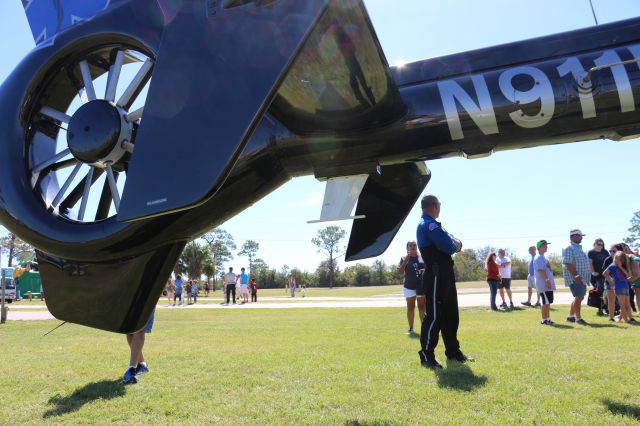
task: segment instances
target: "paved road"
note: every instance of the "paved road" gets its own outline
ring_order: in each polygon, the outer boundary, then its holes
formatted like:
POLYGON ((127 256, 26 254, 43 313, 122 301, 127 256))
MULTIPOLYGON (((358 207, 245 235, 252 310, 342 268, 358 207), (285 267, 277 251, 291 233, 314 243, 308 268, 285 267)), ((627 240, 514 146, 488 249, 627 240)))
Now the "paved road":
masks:
MULTIPOLYGON (((162 303, 158 304, 158 309, 175 309, 179 310, 188 309, 278 309, 301 308, 359 308, 388 307, 401 308, 406 306, 405 301, 401 294, 393 295, 365 297, 308 297, 304 298, 272 297, 260 298, 258 303, 250 303, 242 305, 232 305, 228 306, 215 303, 199 303, 187 306, 170 306, 162 303)), ((41 305, 30 305, 12 304, 7 316, 7 320, 47 320, 55 318, 41 305)), ((464 289, 459 292, 458 298, 459 306, 464 307, 488 307, 489 297, 487 289, 464 289)), ((569 304, 572 299, 571 294, 563 291, 555 292, 555 304, 564 305, 569 304)), ((520 307, 520 302, 526 300, 526 293, 514 293, 514 302, 520 307)))

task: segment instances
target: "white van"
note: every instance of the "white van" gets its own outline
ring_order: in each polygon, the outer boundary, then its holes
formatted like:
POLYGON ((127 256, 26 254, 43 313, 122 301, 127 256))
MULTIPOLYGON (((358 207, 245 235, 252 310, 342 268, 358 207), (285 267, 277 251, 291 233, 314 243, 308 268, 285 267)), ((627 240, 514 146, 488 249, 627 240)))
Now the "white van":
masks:
MULTIPOLYGON (((16 298, 16 288, 13 277, 14 269, 13 267, 2 267, 1 271, 5 281, 5 301, 8 303, 12 303, 16 298)), ((1 286, 0 291, 1 293, 1 286)))

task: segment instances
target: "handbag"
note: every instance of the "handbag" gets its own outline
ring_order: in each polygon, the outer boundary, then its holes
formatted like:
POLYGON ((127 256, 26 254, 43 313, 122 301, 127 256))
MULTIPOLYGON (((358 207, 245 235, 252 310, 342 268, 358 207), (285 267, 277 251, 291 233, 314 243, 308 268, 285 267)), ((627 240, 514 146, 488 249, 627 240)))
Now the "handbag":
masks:
POLYGON ((587 305, 591 307, 600 308, 601 306, 602 297, 601 292, 597 289, 593 289, 589 291, 589 292, 587 300, 587 305))

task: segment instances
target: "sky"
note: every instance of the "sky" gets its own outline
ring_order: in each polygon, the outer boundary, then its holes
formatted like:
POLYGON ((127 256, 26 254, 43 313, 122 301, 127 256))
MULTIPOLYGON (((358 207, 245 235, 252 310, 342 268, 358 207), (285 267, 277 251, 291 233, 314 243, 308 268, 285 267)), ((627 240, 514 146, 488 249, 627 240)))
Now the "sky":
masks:
MULTIPOLYGON (((433 175, 423 194, 436 194, 442 203, 440 219, 447 230, 461 240, 465 248, 504 247, 516 256, 525 257, 529 246, 542 238, 551 242, 549 252, 557 254, 569 243, 569 230, 579 227, 586 235, 583 245, 588 249, 596 237, 602 237, 608 245, 627 236, 632 214, 639 210, 637 182, 640 140, 621 142, 602 140, 496 153, 485 159, 454 158, 427 162, 433 175)), ((389 64, 395 64, 419 60, 596 25, 588 0, 537 0, 533 2, 516 2, 509 0, 485 0, 481 2, 465 0, 364 0, 389 64)), ((319 219, 325 184, 305 176, 291 181, 219 227, 233 234, 238 248, 249 238, 260 244, 258 255, 272 268, 281 269, 284 264, 313 272, 324 257, 310 241, 320 229, 335 224, 350 232, 351 221, 307 225, 308 220, 319 219)), ((1 0, 0 5, 0 83, 35 45, 19 0, 1 0)), ((636 0, 592 0, 599 24, 640 16, 640 2, 636 0)), ((394 265, 405 252, 406 241, 415 239, 415 229, 421 214, 418 203, 412 210, 387 251, 377 259, 394 265)), ((237 268, 247 265, 247 259, 236 256, 228 265, 237 268)), ((340 268, 356 263, 345 263, 341 257, 340 268)), ((369 259, 358 263, 370 264, 376 259, 369 259)))

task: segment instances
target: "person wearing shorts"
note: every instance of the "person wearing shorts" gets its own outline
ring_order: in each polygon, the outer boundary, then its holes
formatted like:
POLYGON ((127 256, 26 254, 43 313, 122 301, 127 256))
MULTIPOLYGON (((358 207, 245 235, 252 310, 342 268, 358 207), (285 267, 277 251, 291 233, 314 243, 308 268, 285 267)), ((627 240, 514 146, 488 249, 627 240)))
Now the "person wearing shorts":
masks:
POLYGON ((528 250, 530 255, 530 260, 528 266, 528 274, 527 278, 528 284, 528 298, 526 302, 520 302, 526 306, 540 307, 540 294, 536 291, 535 282, 535 276, 534 261, 536 254, 536 246, 530 246, 528 250), (535 305, 531 304, 532 293, 534 293, 535 291, 537 299, 535 305))
POLYGON ((618 250, 613 257, 613 263, 606 268, 604 272, 605 279, 614 290, 616 296, 620 303, 621 315, 615 317, 615 321, 624 321, 628 323, 632 323, 636 321, 632 318, 631 309, 629 302, 629 283, 628 278, 630 277, 629 268, 629 259, 625 253, 621 250, 618 250))
POLYGON ((514 307, 510 285, 511 283, 511 275, 512 263, 510 258, 505 255, 505 249, 498 249, 498 256, 496 259, 496 263, 498 264, 501 280, 498 287, 502 301, 501 308, 507 309, 506 301, 504 296, 505 290, 510 301, 509 308, 514 309, 514 307))
POLYGON ((402 257, 396 272, 403 277, 403 292, 407 305, 407 317, 409 328, 408 333, 411 337, 415 335, 414 328, 415 309, 416 301, 418 306, 420 322, 423 320, 425 313, 425 298, 422 283, 422 276, 425 266, 421 256, 418 252, 417 243, 414 241, 410 241, 406 244, 407 254, 403 259, 402 257))
POLYGON ((534 258, 535 280, 536 289, 539 294, 542 303, 541 310, 541 315, 542 317, 541 324, 546 325, 553 325, 554 323, 550 318, 550 306, 554 300, 554 296, 555 284, 552 270, 549 262, 544 255, 547 251, 549 242, 545 240, 541 240, 536 243, 536 247, 538 251, 538 255, 534 258))
POLYGON ((134 384, 138 382, 139 376, 149 371, 149 370, 142 352, 145 342, 145 335, 152 332, 155 316, 155 309, 154 309, 143 329, 139 330, 138 332, 127 334, 127 341, 130 348, 130 362, 128 367, 123 376, 123 384, 134 384))
POLYGON ((574 229, 570 231, 570 245, 563 250, 563 271, 565 286, 569 287, 574 298, 570 306, 570 312, 566 319, 567 322, 572 322, 584 325, 588 325, 581 317, 581 305, 586 293, 587 283, 589 283, 591 273, 591 269, 588 257, 584 252, 580 243, 585 235, 578 229, 574 229))
POLYGON ((242 299, 242 304, 248 303, 249 292, 248 287, 249 282, 249 278, 245 271, 245 268, 241 268, 241 273, 238 277, 238 280, 240 284, 240 295, 242 299))

